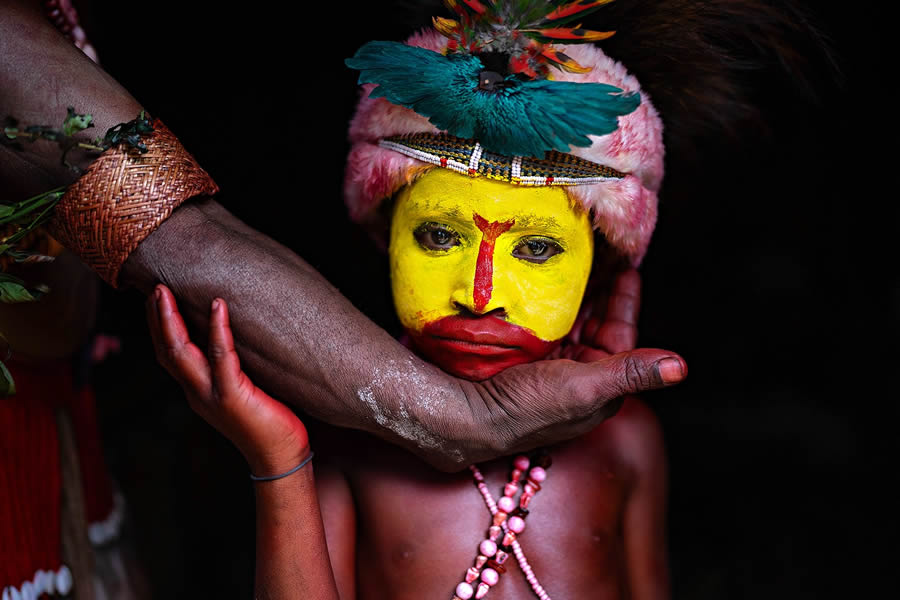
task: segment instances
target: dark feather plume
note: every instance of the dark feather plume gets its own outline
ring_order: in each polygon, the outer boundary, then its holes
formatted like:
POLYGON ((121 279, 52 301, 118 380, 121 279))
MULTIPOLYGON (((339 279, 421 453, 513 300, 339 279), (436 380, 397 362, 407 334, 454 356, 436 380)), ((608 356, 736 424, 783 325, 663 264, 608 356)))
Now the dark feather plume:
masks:
MULTIPOLYGON (((815 103, 819 94, 833 92, 839 77, 835 58, 826 35, 818 28, 804 2, 797 0, 616 0, 591 13, 581 22, 586 29, 617 32, 612 37, 597 44, 610 56, 623 63, 640 81, 644 91, 658 109, 664 121, 668 162, 702 158, 702 152, 723 144, 733 147, 746 135, 760 136, 780 114, 796 109, 797 105, 815 103)), ((428 26, 433 15, 447 14, 440 1, 400 1, 409 8, 410 26, 428 26)))
POLYGON ((698 145, 740 142, 741 137, 770 131, 772 120, 798 103, 816 102, 823 79, 837 79, 837 69, 826 37, 799 2, 787 0, 618 0, 593 16, 602 19, 604 25, 617 30, 617 35, 600 45, 607 54, 623 63, 639 80, 663 118, 667 151, 683 158, 694 157, 698 145))

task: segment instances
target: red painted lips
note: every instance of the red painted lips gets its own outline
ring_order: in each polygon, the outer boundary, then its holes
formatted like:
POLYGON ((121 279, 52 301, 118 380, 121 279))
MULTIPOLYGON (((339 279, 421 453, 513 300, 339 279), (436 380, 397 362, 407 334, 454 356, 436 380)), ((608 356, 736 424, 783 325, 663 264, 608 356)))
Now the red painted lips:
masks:
POLYGON ((444 317, 427 325, 421 333, 409 333, 414 346, 423 356, 449 373, 469 380, 484 380, 511 366, 540 360, 559 345, 560 341, 547 341, 539 339, 529 330, 494 316, 456 316, 444 317))

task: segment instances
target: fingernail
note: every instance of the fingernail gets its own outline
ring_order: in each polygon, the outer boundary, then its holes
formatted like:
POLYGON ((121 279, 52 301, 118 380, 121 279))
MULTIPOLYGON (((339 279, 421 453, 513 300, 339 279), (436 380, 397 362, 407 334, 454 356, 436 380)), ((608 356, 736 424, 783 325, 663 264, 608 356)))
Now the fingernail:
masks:
POLYGON ((217 298, 212 301, 212 309, 213 311, 217 311, 219 307, 220 302, 217 298))
POLYGON ((162 294, 161 290, 157 287, 154 292, 154 294, 156 301, 157 301, 161 300, 162 294))
POLYGON ((675 358, 667 358, 657 362, 656 366, 657 370, 664 383, 669 384, 680 382, 684 377, 684 369, 681 361, 675 358))

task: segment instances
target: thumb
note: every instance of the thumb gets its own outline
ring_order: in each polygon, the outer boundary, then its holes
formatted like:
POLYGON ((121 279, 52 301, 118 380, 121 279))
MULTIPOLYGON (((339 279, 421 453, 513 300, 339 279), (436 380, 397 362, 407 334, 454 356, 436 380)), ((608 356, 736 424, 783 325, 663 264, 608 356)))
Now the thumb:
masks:
POLYGON ((492 397, 517 421, 526 418, 545 425, 577 422, 584 419, 594 421, 615 412, 616 400, 623 396, 661 388, 680 382, 687 374, 686 362, 679 356, 667 351, 655 349, 637 349, 588 363, 582 363, 563 359, 539 361, 528 365, 521 365, 510 368, 483 383, 492 397))
POLYGON ((629 394, 634 394, 661 388, 681 382, 687 376, 687 365, 683 358, 673 353, 658 349, 637 349, 616 354, 600 360, 583 365, 583 373, 579 373, 579 381, 571 382, 581 388, 580 392, 594 395, 600 398, 610 399, 629 394))
POLYGON ((617 354, 589 363, 574 363, 560 373, 559 392, 567 401, 568 417, 586 419, 583 424, 594 424, 617 413, 624 396, 658 389, 679 383, 688 375, 685 360, 673 353, 656 349, 638 349, 617 354))

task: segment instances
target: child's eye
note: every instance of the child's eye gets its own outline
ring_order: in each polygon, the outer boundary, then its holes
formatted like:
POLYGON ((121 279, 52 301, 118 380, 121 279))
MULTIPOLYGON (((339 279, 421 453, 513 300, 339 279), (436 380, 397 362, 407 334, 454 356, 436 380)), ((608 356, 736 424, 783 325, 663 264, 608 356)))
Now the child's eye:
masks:
POLYGON ((513 250, 513 256, 530 262, 541 263, 558 254, 564 252, 563 248, 556 242, 547 238, 528 238, 521 241, 517 247, 513 250))
POLYGON ((422 225, 414 232, 415 238, 422 247, 429 250, 441 250, 445 251, 460 244, 459 235, 447 226, 442 224, 429 222, 422 225))

